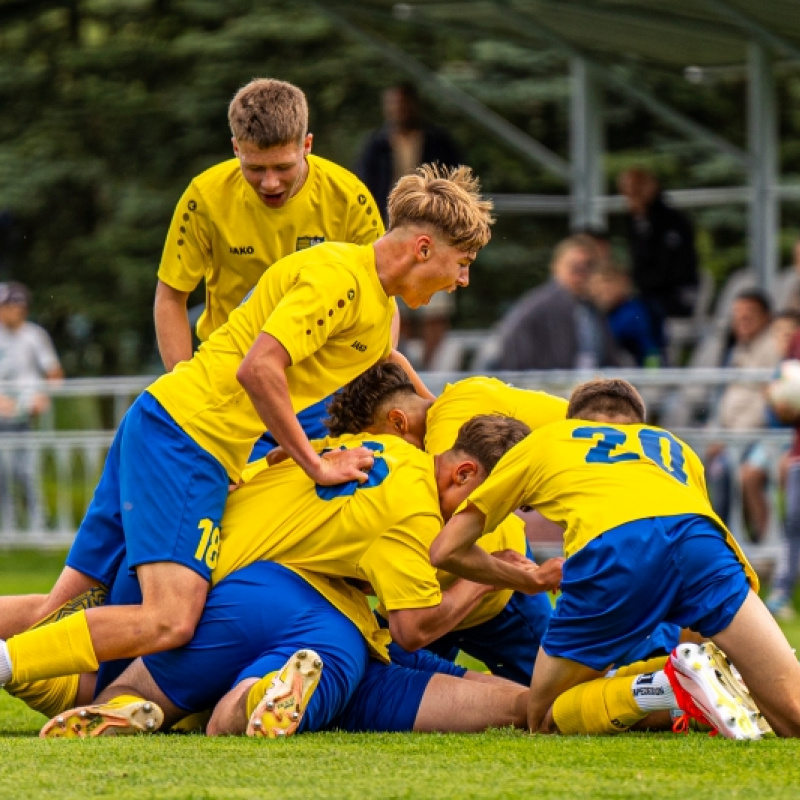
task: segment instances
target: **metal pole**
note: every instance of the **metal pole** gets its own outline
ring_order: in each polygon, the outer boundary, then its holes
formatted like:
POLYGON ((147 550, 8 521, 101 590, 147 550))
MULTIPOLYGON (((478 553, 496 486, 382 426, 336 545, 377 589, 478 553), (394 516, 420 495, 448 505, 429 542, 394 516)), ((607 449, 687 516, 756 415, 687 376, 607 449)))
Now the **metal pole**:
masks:
POLYGON ((779 207, 776 190, 778 168, 776 95, 771 56, 762 42, 751 41, 748 46, 748 133, 751 164, 750 169, 750 188, 749 239, 748 246, 750 266, 754 271, 760 286, 768 292, 778 268, 776 242, 779 225, 779 207))
POLYGON ((587 60, 581 56, 573 56, 570 60, 571 81, 570 114, 570 148, 572 167, 571 189, 573 201, 571 212, 571 228, 594 227, 605 228, 606 216, 597 199, 603 192, 602 161, 604 138, 601 89, 587 60))

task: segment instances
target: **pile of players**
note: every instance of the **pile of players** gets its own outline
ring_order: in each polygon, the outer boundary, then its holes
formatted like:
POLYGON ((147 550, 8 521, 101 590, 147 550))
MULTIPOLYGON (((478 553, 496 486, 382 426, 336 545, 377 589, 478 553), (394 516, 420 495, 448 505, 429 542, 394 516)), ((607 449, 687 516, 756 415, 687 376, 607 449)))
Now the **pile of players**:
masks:
POLYGON ((690 716, 734 739, 800 735, 800 668, 789 645, 756 594, 759 582, 735 541, 709 505, 698 456, 669 432, 645 425, 645 409, 636 389, 621 380, 596 380, 578 387, 568 402, 480 377, 458 381, 435 399, 394 346, 397 296, 414 308, 468 283, 470 266, 490 237, 491 209, 470 169, 425 166, 399 180, 389 198, 387 233, 366 188, 344 169, 312 155, 305 97, 292 85, 262 78, 239 90, 229 110, 235 157, 197 176, 178 203, 159 271, 155 323, 167 372, 135 401, 115 436, 100 481, 62 573, 49 595, 0 597, 0 685, 51 718, 41 735, 75 737, 203 726, 208 734, 244 733, 272 738, 305 731, 476 731, 510 725, 545 732, 611 734, 634 726, 661 729, 690 716), (565 558, 534 564, 518 509, 532 508, 564 531, 565 558), (203 277, 209 300, 197 330, 202 343, 194 355, 185 301, 203 277), (468 671, 451 661, 459 649, 485 661, 492 675, 468 671), (545 592, 561 588, 554 610, 545 592), (374 614, 366 595, 379 599, 374 614))

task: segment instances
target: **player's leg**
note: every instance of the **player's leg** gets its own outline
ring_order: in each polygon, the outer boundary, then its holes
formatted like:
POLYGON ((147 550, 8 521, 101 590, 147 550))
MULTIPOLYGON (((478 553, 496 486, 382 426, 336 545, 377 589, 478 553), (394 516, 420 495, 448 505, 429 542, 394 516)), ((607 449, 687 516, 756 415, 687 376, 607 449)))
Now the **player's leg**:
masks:
POLYGON ((128 412, 119 447, 118 496, 92 518, 115 529, 117 517, 121 518, 128 564, 137 568, 143 599, 141 605, 97 608, 77 614, 40 630, 26 632, 8 641, 14 679, 27 680, 96 670, 99 661, 127 657, 177 647, 189 640, 202 611, 211 570, 216 562, 219 545, 219 523, 227 496, 227 479, 223 467, 184 433, 149 394, 143 394, 128 412))

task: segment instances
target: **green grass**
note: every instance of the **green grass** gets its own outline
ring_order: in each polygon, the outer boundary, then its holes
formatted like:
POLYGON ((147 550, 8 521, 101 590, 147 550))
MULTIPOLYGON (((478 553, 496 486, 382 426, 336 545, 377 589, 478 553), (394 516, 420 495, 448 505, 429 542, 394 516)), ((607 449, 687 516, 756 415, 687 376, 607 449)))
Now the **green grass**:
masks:
MULTIPOLYGON (((198 736, 163 736, 77 741, 44 741, 34 737, 44 718, 0 692, 0 798, 51 798, 86 800, 93 798, 244 798, 263 797, 371 800, 375 798, 510 798, 664 798, 701 797, 705 800, 736 798, 797 798, 800 794, 800 741, 733 742, 700 734, 628 734, 605 738, 571 737, 533 737, 514 731, 493 731, 479 735, 372 735, 312 734, 269 743, 241 738, 208 739, 198 736)), ((0 593, 48 590, 63 565, 63 553, 0 552, 0 593)), ((791 643, 800 644, 800 621, 784 626, 791 643)))

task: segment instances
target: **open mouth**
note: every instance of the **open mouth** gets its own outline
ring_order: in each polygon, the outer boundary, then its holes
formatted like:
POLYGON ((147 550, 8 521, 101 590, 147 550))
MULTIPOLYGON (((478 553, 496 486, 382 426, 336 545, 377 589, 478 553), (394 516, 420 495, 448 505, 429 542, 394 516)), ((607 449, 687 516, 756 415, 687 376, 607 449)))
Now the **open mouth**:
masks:
POLYGON ((267 194, 259 192, 260 199, 268 206, 279 206, 283 204, 285 199, 285 192, 283 192, 272 194, 267 194))

